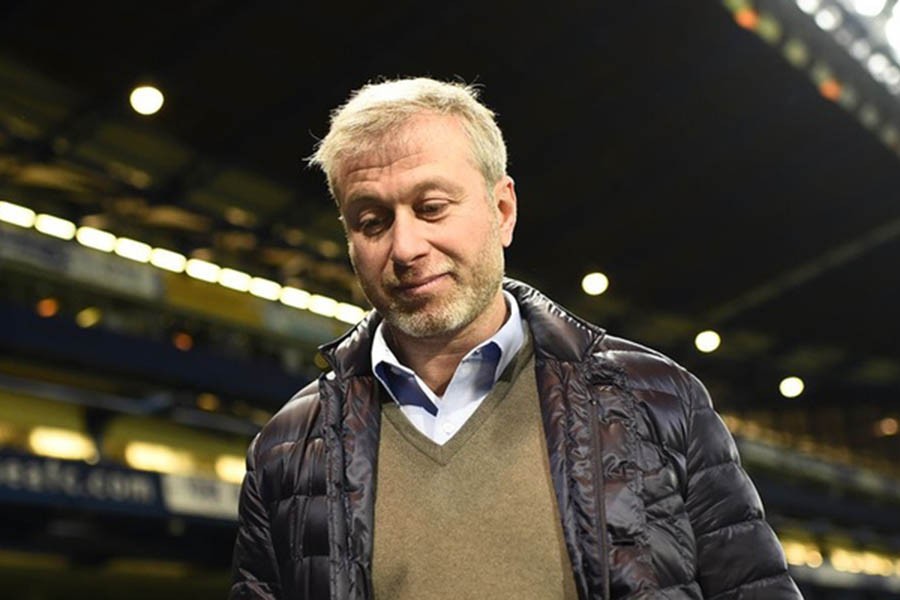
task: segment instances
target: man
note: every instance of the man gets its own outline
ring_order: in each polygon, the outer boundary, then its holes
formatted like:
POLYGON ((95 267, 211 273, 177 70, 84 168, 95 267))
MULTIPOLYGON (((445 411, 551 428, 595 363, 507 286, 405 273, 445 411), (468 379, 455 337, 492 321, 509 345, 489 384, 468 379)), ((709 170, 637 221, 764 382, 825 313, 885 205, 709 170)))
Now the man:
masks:
POLYGON ((651 598, 800 598, 776 538, 764 519, 759 497, 739 464, 735 445, 698 380, 668 358, 584 322, 523 283, 503 279, 503 249, 511 244, 518 211, 514 183, 506 173, 506 149, 492 112, 478 102, 473 88, 426 79, 406 79, 365 86, 332 115, 331 128, 311 161, 323 168, 343 221, 354 270, 375 311, 339 339, 321 348, 332 369, 298 394, 263 428, 248 450, 248 472, 243 483, 231 598, 348 599, 506 598, 519 600, 651 598))

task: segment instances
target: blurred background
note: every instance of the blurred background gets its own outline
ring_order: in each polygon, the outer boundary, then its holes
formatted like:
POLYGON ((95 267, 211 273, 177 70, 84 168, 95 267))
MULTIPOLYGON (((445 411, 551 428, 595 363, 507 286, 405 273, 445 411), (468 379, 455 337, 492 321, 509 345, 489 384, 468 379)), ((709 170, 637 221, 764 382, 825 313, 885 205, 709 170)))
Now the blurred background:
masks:
POLYGON ((675 357, 703 379, 736 438, 805 597, 813 599, 900 598, 900 350, 897 321, 900 298, 900 11, 895 0, 801 0, 535 3, 511 2, 296 2, 212 0, 65 3, 35 0, 3 3, 0 13, 0 572, 4 597, 34 600, 62 598, 224 598, 245 448, 254 433, 293 392, 321 372, 316 348, 360 319, 367 307, 350 269, 339 222, 322 177, 302 163, 327 128, 327 114, 355 88, 376 77, 420 74, 480 83, 506 134, 521 207, 516 240, 508 255, 508 272, 617 335, 633 338, 675 357))

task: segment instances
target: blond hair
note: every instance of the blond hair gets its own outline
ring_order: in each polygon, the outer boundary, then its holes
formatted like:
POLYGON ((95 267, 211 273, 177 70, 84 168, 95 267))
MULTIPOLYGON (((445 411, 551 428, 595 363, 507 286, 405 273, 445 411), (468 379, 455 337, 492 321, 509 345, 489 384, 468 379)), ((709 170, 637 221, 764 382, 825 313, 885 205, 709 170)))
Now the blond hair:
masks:
POLYGON ((348 101, 332 112, 329 132, 319 143, 314 154, 308 160, 309 164, 322 168, 326 176, 330 193, 337 202, 336 179, 340 164, 347 159, 376 149, 386 136, 400 128, 412 117, 422 114, 452 115, 459 118, 470 141, 475 165, 481 172, 488 187, 492 186, 506 174, 507 152, 502 134, 495 120, 495 114, 478 100, 479 89, 472 85, 452 82, 443 82, 428 78, 406 78, 370 83, 352 93, 348 101))

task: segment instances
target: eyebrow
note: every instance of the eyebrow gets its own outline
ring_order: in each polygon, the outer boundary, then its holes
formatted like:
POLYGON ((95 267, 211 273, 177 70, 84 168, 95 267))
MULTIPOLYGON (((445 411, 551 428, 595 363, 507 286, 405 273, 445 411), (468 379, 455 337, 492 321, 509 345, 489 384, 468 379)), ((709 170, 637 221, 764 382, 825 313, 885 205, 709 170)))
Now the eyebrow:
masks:
POLYGON ((464 187, 450 179, 440 176, 433 176, 415 185, 412 190, 413 194, 418 196, 427 191, 438 189, 446 191, 455 194, 462 194, 464 191, 464 187))
MULTIPOLYGON (((462 195, 466 189, 463 186, 446 177, 438 176, 432 176, 414 185, 409 192, 412 196, 416 197, 433 190, 442 190, 455 195, 462 195)), ((344 200, 343 205, 348 209, 356 205, 363 203, 380 203, 382 199, 367 192, 363 192, 357 195, 352 195, 344 200)))

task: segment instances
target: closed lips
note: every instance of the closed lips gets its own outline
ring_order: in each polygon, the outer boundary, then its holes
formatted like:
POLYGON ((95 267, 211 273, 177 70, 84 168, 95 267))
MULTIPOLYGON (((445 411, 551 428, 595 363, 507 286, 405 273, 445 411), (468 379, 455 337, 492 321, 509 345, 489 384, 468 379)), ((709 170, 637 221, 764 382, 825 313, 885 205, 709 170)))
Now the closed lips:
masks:
POLYGON ((437 280, 446 274, 440 274, 429 277, 419 279, 412 281, 405 281, 396 286, 401 291, 414 289, 417 288, 422 287, 432 282, 437 280))

